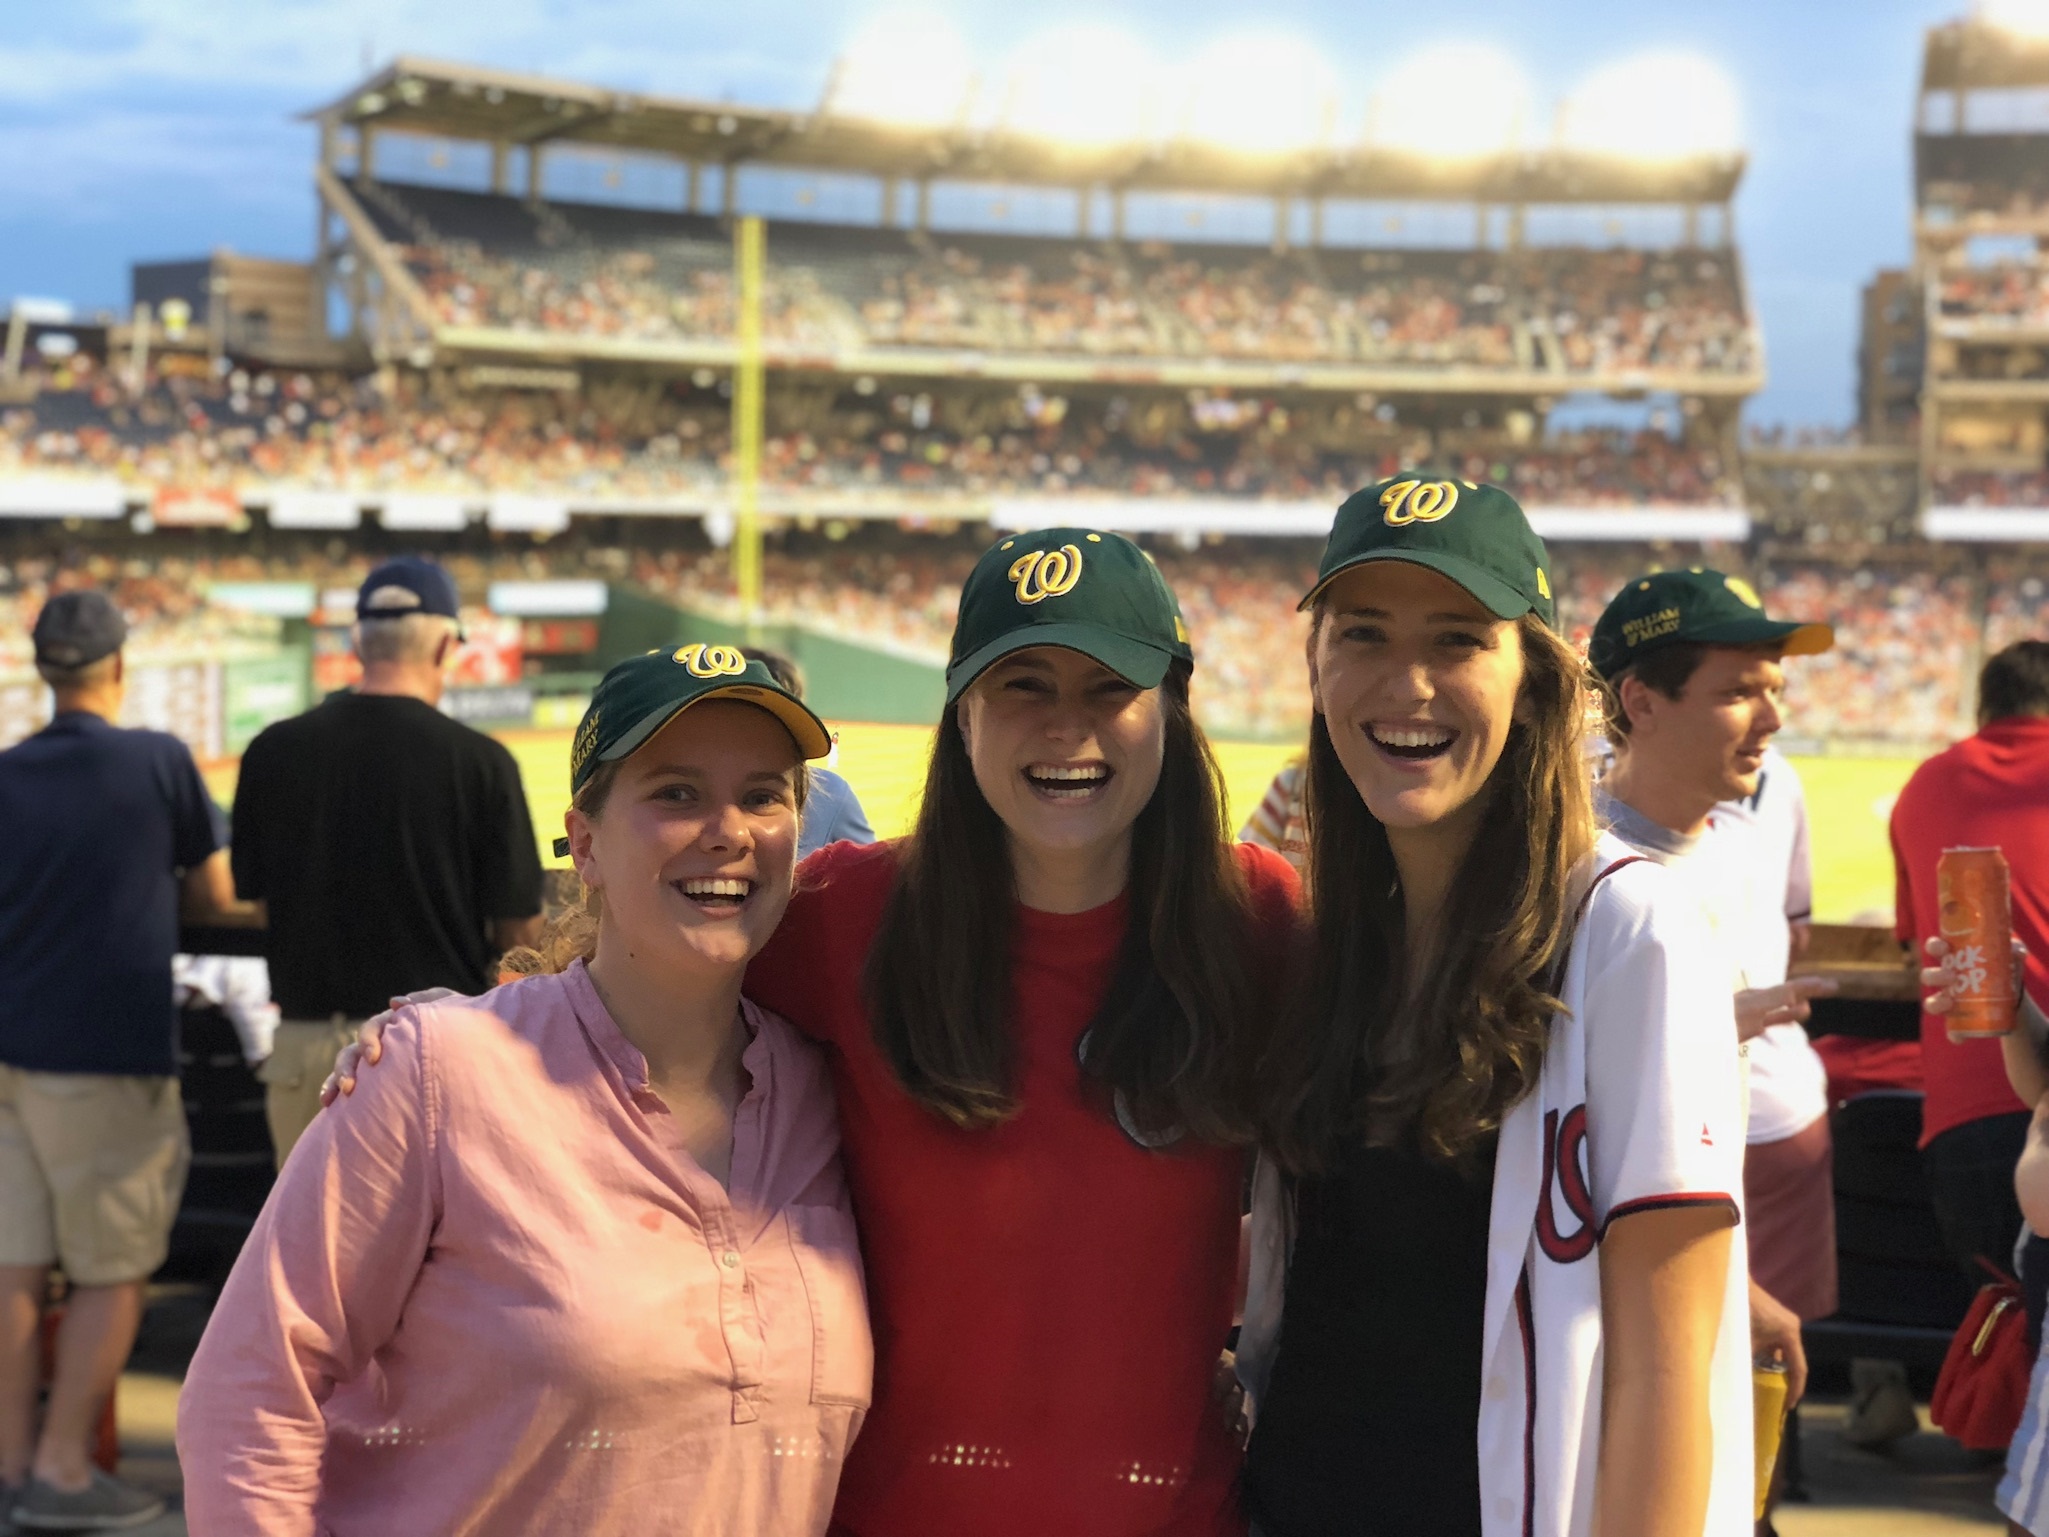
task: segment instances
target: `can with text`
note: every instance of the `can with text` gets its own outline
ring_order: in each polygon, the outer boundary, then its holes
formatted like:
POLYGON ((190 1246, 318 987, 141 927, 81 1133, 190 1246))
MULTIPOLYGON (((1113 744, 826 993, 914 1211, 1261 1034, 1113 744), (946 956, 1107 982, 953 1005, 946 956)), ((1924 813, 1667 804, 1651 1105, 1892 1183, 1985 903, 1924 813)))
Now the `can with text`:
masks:
POLYGON ((1941 853, 1937 869, 1940 933, 1950 949, 1944 963, 1951 980, 1952 1005, 1945 1019, 1951 1040, 1996 1038, 2012 1032, 2016 1005, 2011 945, 2012 926, 2008 867, 1999 848, 1948 848, 1941 853))

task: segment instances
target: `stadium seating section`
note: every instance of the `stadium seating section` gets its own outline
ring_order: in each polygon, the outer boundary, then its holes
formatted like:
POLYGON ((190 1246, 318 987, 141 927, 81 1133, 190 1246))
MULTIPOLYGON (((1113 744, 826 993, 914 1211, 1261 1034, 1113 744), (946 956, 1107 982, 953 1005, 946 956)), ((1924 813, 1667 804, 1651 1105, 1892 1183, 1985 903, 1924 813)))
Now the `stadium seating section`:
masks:
MULTIPOLYGON (((1746 571, 1775 612, 1832 620, 1840 637, 1836 651, 1792 667, 1788 733, 1848 742, 1927 744, 1970 730, 1963 712, 1971 674, 1985 651, 2040 632, 2049 561, 2004 556, 1968 570, 1791 559, 1753 567, 1740 549, 1567 544, 1555 549, 1561 628, 1581 646, 1602 605, 1627 578, 1650 568, 1705 560, 1746 571)), ((1195 699, 1204 722, 1219 736, 1276 738, 1300 732, 1310 709, 1301 659, 1306 623, 1293 604, 1313 573, 1316 546, 1304 540, 1235 539, 1187 549, 1163 540, 1151 547, 1185 609, 1199 658, 1195 699)), ((330 588, 358 582, 372 559, 367 551, 318 538, 273 536, 265 554, 168 558, 131 539, 124 553, 0 558, 0 673, 26 670, 28 628, 47 593, 85 583, 110 589, 134 619, 137 657, 208 655, 274 638, 276 622, 211 607, 202 596, 211 582, 291 579, 330 588)), ((884 525, 841 538, 795 534, 771 543, 765 573, 771 621, 794 621, 942 662, 962 581, 981 546, 981 530, 945 535, 903 532, 884 525)), ((469 598, 480 602, 487 582, 504 578, 601 577, 705 613, 735 612, 729 564, 688 525, 668 525, 668 532, 630 550, 571 537, 540 546, 502 540, 445 554, 469 598)))
POLYGON ((1919 200, 1924 207, 1942 208, 1954 216, 1976 213, 2026 216, 2049 206, 2049 164, 2044 161, 2039 133, 1921 135, 1916 145, 1919 200))
MULTIPOLYGON (((1413 368, 1523 368, 1580 376, 1618 371, 1749 372, 1757 363, 1736 267, 1725 254, 1701 250, 1269 251, 1243 246, 1093 242, 779 222, 771 233, 764 336, 798 351, 876 347, 1116 358, 1215 358, 1413 368)), ((359 190, 365 210, 417 277, 441 325, 664 342, 730 337, 733 331, 732 242, 714 217, 563 203, 538 204, 462 191, 375 182, 359 190)))
MULTIPOLYGON (((1085 490, 1126 496, 1176 494, 1332 499, 1401 467, 1432 460, 1510 486, 1532 506, 1733 505, 1740 495, 1719 454, 1656 434, 1584 433, 1519 444, 1504 434, 1410 428, 1347 398, 1305 405, 1211 391, 1065 397, 1028 387, 872 390, 824 384, 772 391, 763 471, 770 485, 796 489, 997 495, 1085 490)), ((538 492, 604 498, 701 497, 721 487, 730 448, 729 405, 715 385, 598 378, 576 394, 500 390, 440 398, 409 376, 388 396, 364 378, 234 370, 225 378, 161 377, 135 399, 83 358, 45 371, 30 402, 0 410, 0 471, 96 471, 151 485, 334 487, 358 491, 538 492)))

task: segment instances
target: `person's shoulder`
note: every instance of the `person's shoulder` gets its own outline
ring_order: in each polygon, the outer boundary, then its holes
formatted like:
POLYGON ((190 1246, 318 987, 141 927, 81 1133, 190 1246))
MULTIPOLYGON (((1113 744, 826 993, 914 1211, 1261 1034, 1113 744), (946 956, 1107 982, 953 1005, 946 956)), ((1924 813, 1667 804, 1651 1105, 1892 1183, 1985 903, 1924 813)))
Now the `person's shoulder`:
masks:
POLYGON ((808 787, 807 794, 836 798, 852 794, 851 784, 845 777, 833 769, 821 766, 807 768, 808 787))
POLYGON ((1612 938, 1654 927, 1682 903, 1688 914, 1697 909, 1697 901, 1671 869, 1648 857, 1611 831, 1602 831, 1592 852, 1575 873, 1574 887, 1584 893, 1583 924, 1591 938, 1612 938))
POLYGON ((390 1028, 406 1023, 437 1061, 496 1058, 513 1039, 535 1045, 558 1023, 576 1018, 573 974, 566 972, 520 976, 477 995, 451 995, 426 1002, 405 1004, 392 1014, 390 1028))
POLYGON ((782 1090, 794 1089, 807 1098, 813 1094, 830 1094, 830 1083, 824 1050, 781 1014, 743 995, 741 1003, 744 1018, 757 1037, 769 1047, 782 1090))
POLYGON ((1947 781, 1971 766, 1981 747, 1980 739, 1974 735, 1951 744, 1927 757, 1911 771, 1895 802, 1895 806, 1932 794, 1946 794, 1947 781))
POLYGON ((859 900, 888 890, 893 884, 901 859, 901 840, 887 840, 869 844, 859 844, 843 841, 827 845, 807 857, 798 867, 797 888, 792 900, 830 905, 859 900))
POLYGON ((97 738, 103 759, 126 760, 174 772, 190 769, 196 773, 196 763, 189 745, 178 736, 151 728, 127 727, 105 733, 97 738))
POLYGON ((1255 907, 1264 910, 1278 903, 1292 905, 1299 900, 1301 882, 1295 868, 1280 854, 1265 846, 1241 840, 1233 846, 1233 851, 1255 907))

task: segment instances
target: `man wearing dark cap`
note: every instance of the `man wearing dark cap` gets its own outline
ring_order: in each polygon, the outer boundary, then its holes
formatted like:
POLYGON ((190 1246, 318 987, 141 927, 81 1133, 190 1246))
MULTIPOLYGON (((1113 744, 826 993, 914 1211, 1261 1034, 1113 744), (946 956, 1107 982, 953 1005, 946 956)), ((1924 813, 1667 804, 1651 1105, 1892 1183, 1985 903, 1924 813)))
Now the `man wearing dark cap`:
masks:
POLYGON ((1717 571, 1694 569, 1648 574, 1628 582, 1603 612, 1590 639, 1589 662, 1606 687, 1607 734, 1617 756, 1598 793, 1598 807, 1617 835, 1648 857, 1672 867, 1697 894, 1730 966, 1734 1022, 1749 1059, 1749 1132, 1745 1156, 1746 1232, 1750 1258, 1753 1346, 1783 1350, 1798 1385, 1804 1374, 1798 1323, 1836 1311, 1832 1165, 1824 1071, 1803 1031, 1811 997, 1834 989, 1817 978, 1787 977, 1792 935, 1786 908, 1789 854, 1764 837, 1755 818, 1730 814, 1732 801, 1760 810, 1773 753, 1769 744, 1783 724, 1784 659, 1826 652, 1835 641, 1830 626, 1772 618, 1746 581, 1717 571))
POLYGON ((171 735, 116 727, 123 697, 125 621, 101 592, 59 594, 43 606, 32 632, 37 670, 55 694, 51 724, 0 756, 0 820, 9 844, 0 862, 0 948, 10 972, 0 996, 0 1528, 9 1513, 26 1530, 136 1526, 162 1512, 162 1502, 93 1468, 89 1453, 104 1405, 135 1338, 147 1278, 164 1261, 190 1155, 176 1072, 171 966, 181 916, 207 923, 254 921, 234 900, 221 820, 186 746, 171 735), (39 1317, 53 1265, 62 1268, 69 1290, 47 1402, 38 1431, 39 1317))
POLYGON ((385 1009, 391 997, 438 986, 473 995, 494 986, 499 955, 538 936, 542 875, 518 766, 505 746, 439 712, 445 673, 460 638, 458 597, 449 574, 430 561, 407 556, 373 569, 359 591, 355 643, 363 668, 360 684, 260 733, 245 752, 235 807, 234 875, 238 892, 268 909, 271 986, 282 1015, 274 1051, 262 1068, 274 1149, 280 1165, 318 1108, 318 1087, 358 1022, 385 1009))

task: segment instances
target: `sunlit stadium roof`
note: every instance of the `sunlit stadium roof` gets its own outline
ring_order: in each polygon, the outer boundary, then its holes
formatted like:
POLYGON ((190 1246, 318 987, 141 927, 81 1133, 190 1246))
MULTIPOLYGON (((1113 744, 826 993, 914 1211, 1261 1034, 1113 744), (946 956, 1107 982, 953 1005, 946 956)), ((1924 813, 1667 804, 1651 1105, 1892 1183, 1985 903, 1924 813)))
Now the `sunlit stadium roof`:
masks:
POLYGON ((1136 144, 1089 144, 1004 127, 900 125, 828 110, 808 113, 674 98, 402 56, 343 95, 305 115, 327 127, 385 130, 530 147, 558 142, 724 165, 758 164, 899 178, 1222 194, 1525 204, 1580 203, 1721 204, 1732 199, 1746 164, 1740 151, 1649 162, 1617 151, 1521 148, 1452 162, 1380 143, 1250 151, 1211 144, 1193 135, 1136 144))
POLYGON ((2015 89, 2049 85, 2049 5, 2033 0, 2024 5, 2011 1, 1989 7, 1979 15, 1933 28, 1926 34, 1921 85, 1923 92, 2015 89))

